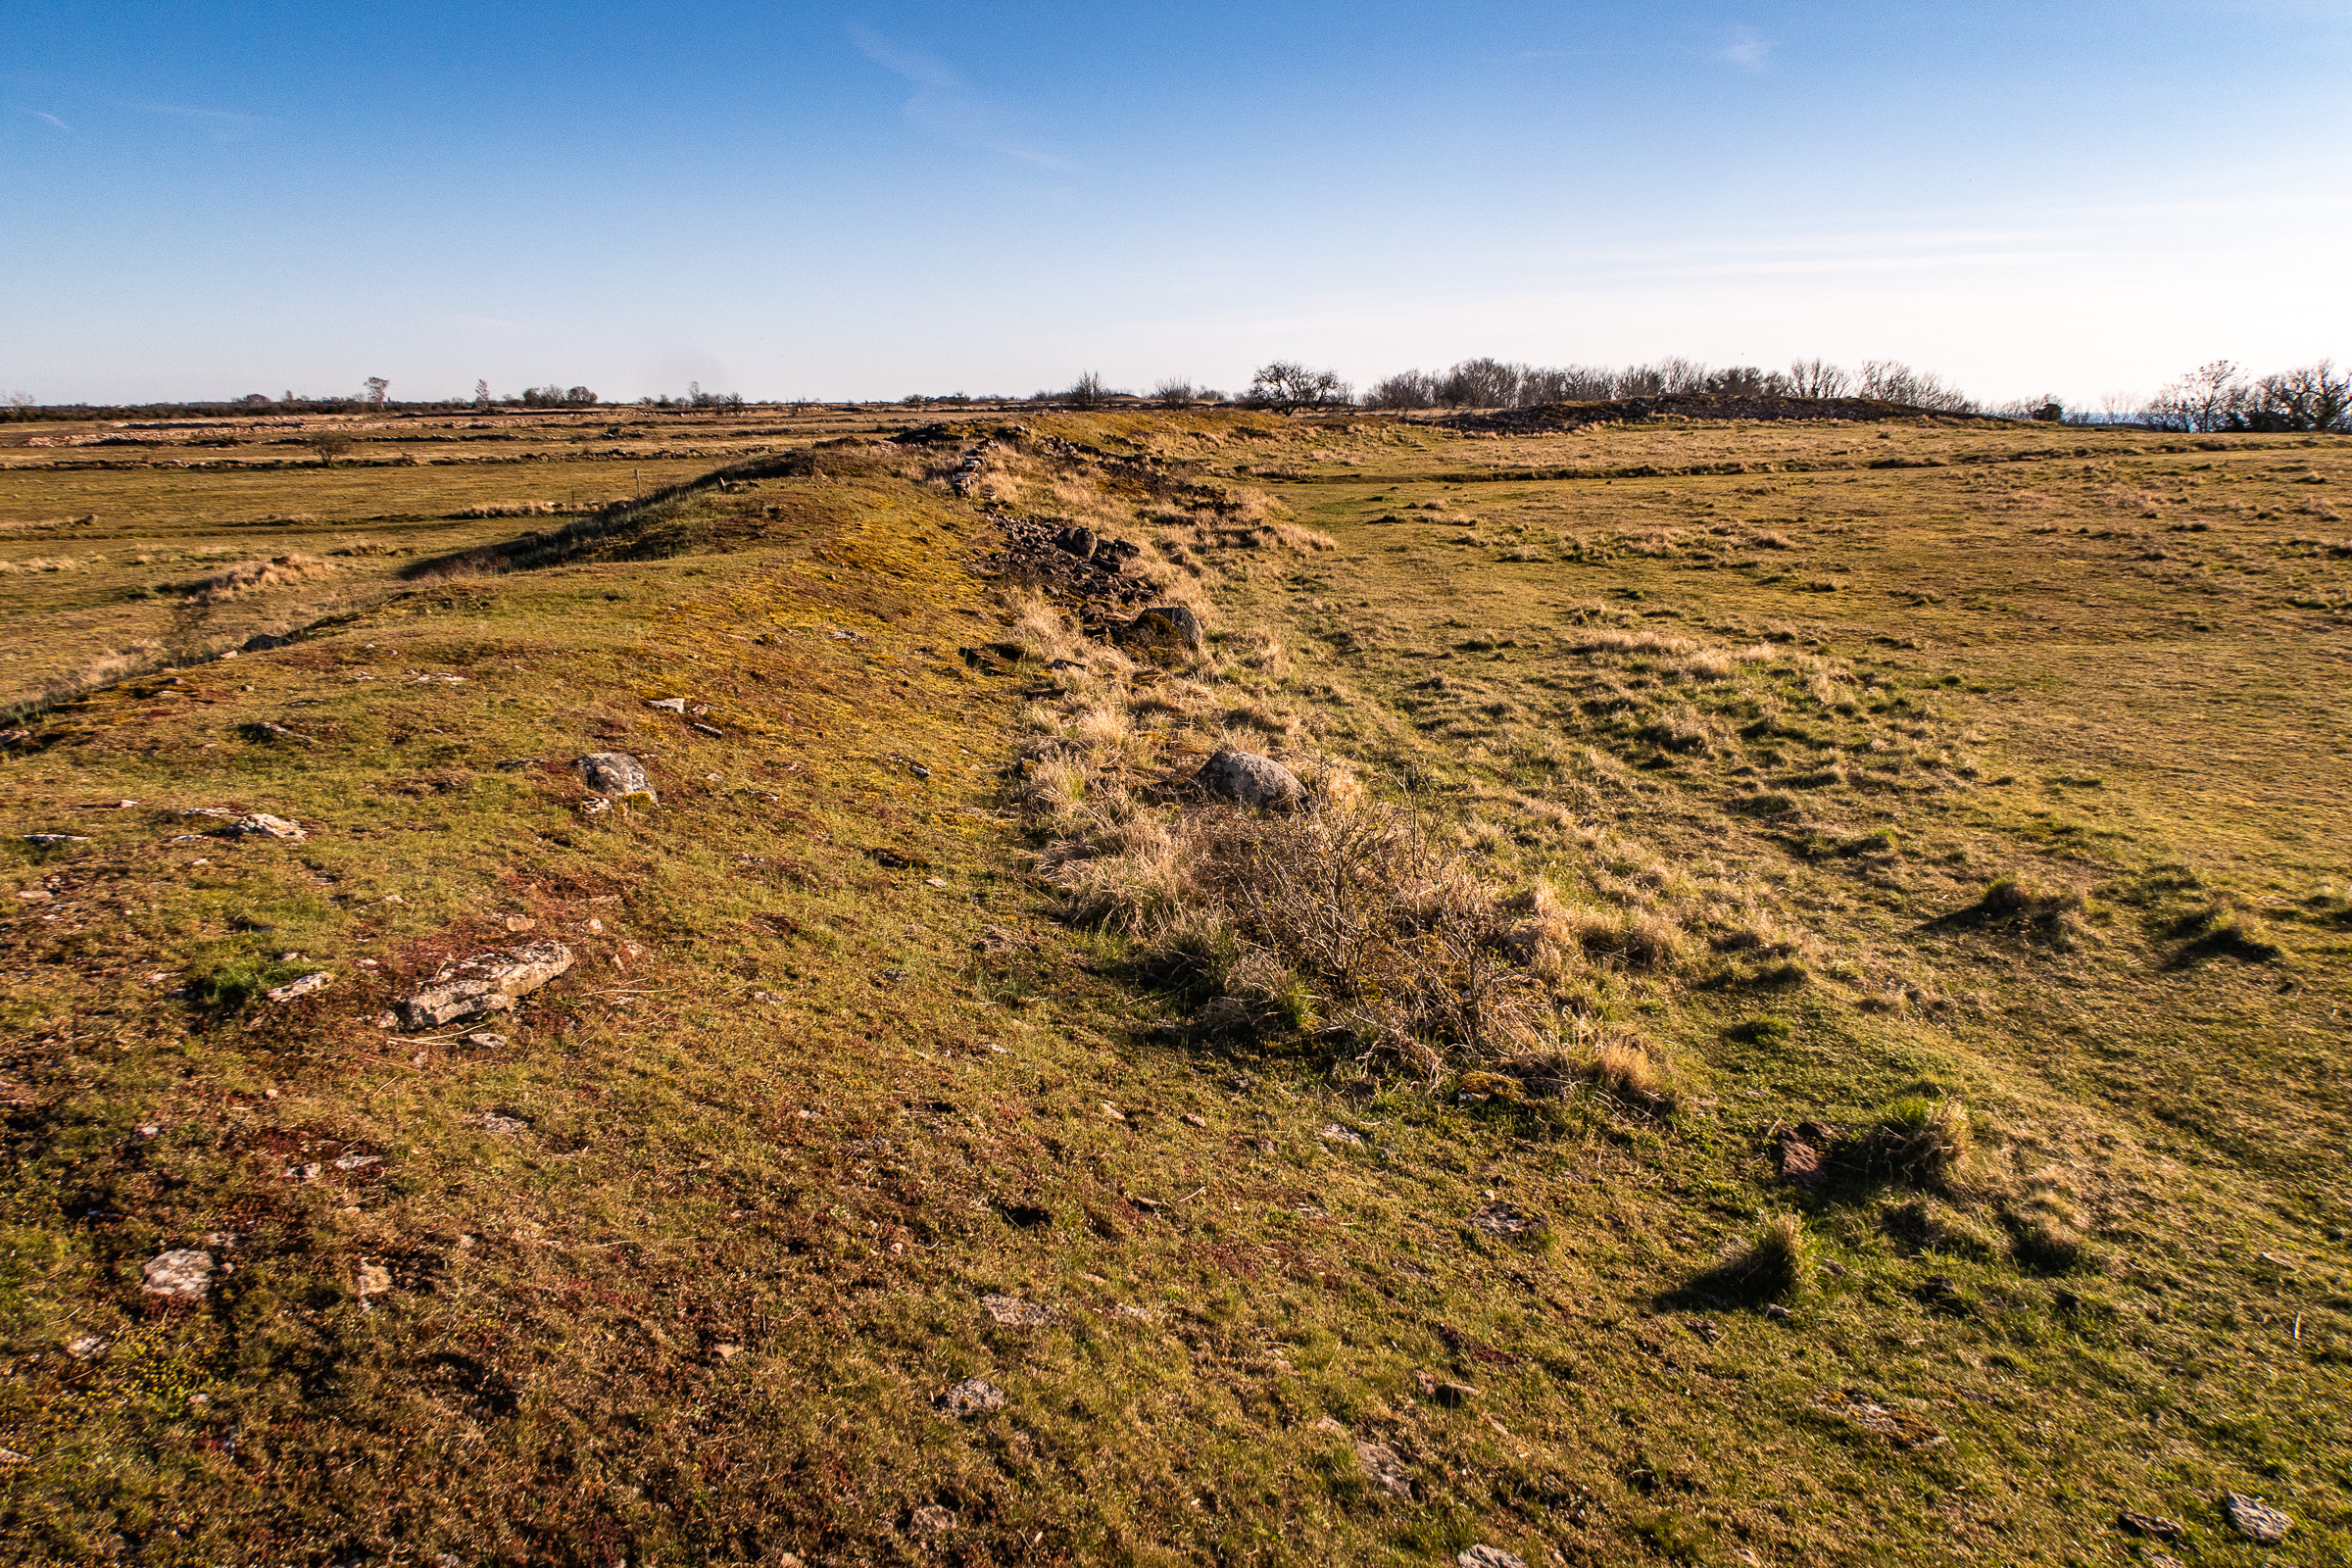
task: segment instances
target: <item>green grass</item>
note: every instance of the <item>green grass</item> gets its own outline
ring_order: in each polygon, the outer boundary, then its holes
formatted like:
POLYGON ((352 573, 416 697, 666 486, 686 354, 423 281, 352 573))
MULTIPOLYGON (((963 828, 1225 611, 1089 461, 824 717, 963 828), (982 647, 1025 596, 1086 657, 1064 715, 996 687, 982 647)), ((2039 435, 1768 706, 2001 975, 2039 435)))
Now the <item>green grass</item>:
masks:
MULTIPOLYGON (((408 467, 207 474, 207 515, 267 516, 298 477, 350 485, 341 514, 407 516, 398 556, 296 646, 117 685, 35 714, 0 762, 10 899, 0 912, 4 1399, 0 1541, 25 1561, 1026 1561, 1435 1562, 1483 1540, 1537 1561, 2109 1562, 2120 1507, 2187 1520, 2194 1561, 2255 1562, 2216 1512, 2222 1491, 2258 1492, 2294 1515, 2297 1561, 2352 1554, 2344 1007, 2345 643, 2345 563, 2292 540, 2342 535, 2287 481, 2311 468, 2352 478, 2351 448, 1946 426, 1641 428, 1480 441, 1384 420, 1132 414, 1027 421, 1108 454, 1149 451, 1336 547, 1152 520, 1188 503, 1143 470, 1032 450, 1007 460, 1004 505, 1111 526, 1187 579, 1221 636, 1200 665, 1152 677, 967 665, 956 650, 1011 635, 1006 607, 963 564, 994 541, 928 473, 956 445, 774 478, 655 518, 674 533, 519 569, 403 581, 410 564, 516 539, 530 520, 432 517, 408 467), (1041 741, 1090 745, 1138 784, 1181 775, 1221 736, 1348 761, 1376 799, 1411 803, 1501 892, 1544 884, 1580 923, 1559 982, 1591 1027, 1647 1040, 1673 1064, 1672 1110, 1585 1088, 1422 1079, 1335 1049, 1306 980, 1270 981, 1254 1025, 1211 1024, 1214 985, 1139 939, 1064 921, 1008 775, 1041 741), (574 948, 576 967, 476 1041, 391 1037, 375 1016, 445 959, 514 941, 511 916, 574 948), (646 758, 662 804, 584 815, 572 757, 616 748, 646 758), (189 1245, 231 1264, 198 1305, 144 1299, 138 1264, 189 1245), (1838 1128, 1836 1180, 1804 1192, 1774 1175, 1775 1133, 1808 1119, 1838 1128), (218 839, 192 807, 268 810, 306 824, 301 844, 218 839), (1004 1390, 1004 1408, 956 1419, 934 1397, 970 1376, 1004 1390), (1367 1481, 1353 1444, 1385 1444, 1414 1482, 1404 1498, 1367 1481), (269 979, 320 966, 336 980, 289 1004, 256 1001, 269 979), (679 695, 718 736, 646 704, 679 695), (1076 721, 1116 699, 1127 730, 1076 721)), ((29 517, 101 510, 74 489, 168 474, 7 469, 29 517)), ((10 652, 31 657, 54 574, 9 577, 10 652)), ((149 499, 158 539, 202 521, 149 499)))

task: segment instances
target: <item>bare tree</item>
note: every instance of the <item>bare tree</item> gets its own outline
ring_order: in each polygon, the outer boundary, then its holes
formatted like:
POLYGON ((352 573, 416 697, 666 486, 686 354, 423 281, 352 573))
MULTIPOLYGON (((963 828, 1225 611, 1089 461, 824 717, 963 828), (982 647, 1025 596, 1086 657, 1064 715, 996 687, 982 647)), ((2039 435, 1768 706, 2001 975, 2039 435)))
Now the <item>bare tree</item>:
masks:
POLYGON ((1792 396, 1809 399, 1830 399, 1843 396, 1851 382, 1846 371, 1818 358, 1793 362, 1788 368, 1788 380, 1792 396))
POLYGON ((1939 413, 1964 414, 1975 412, 1976 404, 1934 372, 1919 370, 1899 361, 1868 360, 1862 366, 1857 392, 1862 397, 1939 413))
POLYGON ((1168 377, 1156 384, 1152 392, 1153 398, 1169 408, 1187 408, 1198 400, 1198 390, 1187 377, 1168 377))
POLYGON ((349 452, 355 443, 353 437, 341 429, 329 427, 314 431, 305 438, 306 444, 318 455, 322 466, 331 467, 335 460, 349 452))
POLYGON ((1435 377, 1416 368, 1391 375, 1374 384, 1367 393, 1364 401, 1368 407, 1389 410, 1416 410, 1430 408, 1436 403, 1435 377))
POLYGON ((2251 427, 2286 430, 2339 431, 2352 427, 2352 375, 2336 371, 2331 361, 2323 359, 2314 365, 2267 376, 2254 388, 2247 421, 2251 427))
POLYGON ((1100 372, 1091 370, 1081 374, 1063 395, 1065 401, 1077 408, 1088 409, 1100 406, 1110 396, 1115 395, 1106 386, 1100 372))
POLYGON ((369 376, 365 379, 366 394, 365 401, 372 408, 381 409, 386 401, 389 383, 387 378, 380 376, 369 376))
POLYGON ((1351 389, 1331 370, 1312 370, 1295 362, 1275 361, 1257 369, 1246 399, 1251 404, 1288 411, 1298 407, 1344 405, 1349 403, 1351 389))
POLYGON ((1523 367, 1485 357, 1459 362, 1441 377, 1435 389, 1438 401, 1449 407, 1506 409, 1518 406, 1523 367))
POLYGON ((477 410, 486 410, 491 406, 492 400, 490 390, 486 379, 477 379, 473 397, 473 407, 477 410))
POLYGON ((2161 390, 2150 405, 2151 421, 2162 427, 2194 432, 2208 432, 2226 429, 2242 415, 2252 389, 2244 385, 2239 368, 2230 361, 2217 360, 2201 366, 2161 390))

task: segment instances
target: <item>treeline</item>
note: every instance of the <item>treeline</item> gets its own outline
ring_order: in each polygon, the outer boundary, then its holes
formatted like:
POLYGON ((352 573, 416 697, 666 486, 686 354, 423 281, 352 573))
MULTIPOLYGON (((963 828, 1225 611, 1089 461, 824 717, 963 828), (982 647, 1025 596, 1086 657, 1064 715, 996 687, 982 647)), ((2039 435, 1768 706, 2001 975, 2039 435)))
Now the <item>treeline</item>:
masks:
POLYGON ((2352 431, 2352 372, 2338 371, 2329 359, 2306 367, 2254 378, 2227 359, 2210 362, 2162 389, 2141 414, 2140 421, 2157 428, 2200 432, 2250 431, 2352 431))
POLYGON ((1368 408, 1405 410, 1440 408, 1521 409, 1556 404, 1698 393, 1742 397, 1835 398, 1850 396, 1899 403, 1939 413, 1972 414, 1983 412, 1974 401, 1934 374, 1892 360, 1870 360, 1852 371, 1819 359, 1799 361, 1781 370, 1745 366, 1715 368, 1678 356, 1643 365, 1541 367, 1484 358, 1465 360, 1443 371, 1404 370, 1374 383, 1361 401, 1368 408))

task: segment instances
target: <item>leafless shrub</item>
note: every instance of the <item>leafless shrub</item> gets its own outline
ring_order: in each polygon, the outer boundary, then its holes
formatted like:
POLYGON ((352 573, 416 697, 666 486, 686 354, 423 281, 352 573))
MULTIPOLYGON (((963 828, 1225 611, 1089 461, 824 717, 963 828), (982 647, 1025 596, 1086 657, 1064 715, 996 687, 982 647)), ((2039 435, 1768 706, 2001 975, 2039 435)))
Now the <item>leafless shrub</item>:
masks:
POLYGON ((294 554, 263 560, 242 562, 198 578, 169 586, 169 591, 200 604, 214 604, 253 592, 293 584, 337 571, 335 564, 315 556, 294 554))

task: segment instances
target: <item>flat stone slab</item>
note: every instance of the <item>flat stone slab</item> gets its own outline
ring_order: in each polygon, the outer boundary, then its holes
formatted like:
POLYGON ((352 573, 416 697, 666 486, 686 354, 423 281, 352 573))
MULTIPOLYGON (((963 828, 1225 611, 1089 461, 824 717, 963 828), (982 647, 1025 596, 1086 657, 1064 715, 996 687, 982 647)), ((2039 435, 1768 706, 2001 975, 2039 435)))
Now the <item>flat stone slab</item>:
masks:
POLYGON ((398 1004, 404 1026, 413 1030, 438 1027, 454 1021, 511 1009, 518 998, 539 989, 573 966, 573 955, 565 945, 549 939, 508 950, 489 952, 445 967, 422 990, 398 1004))

